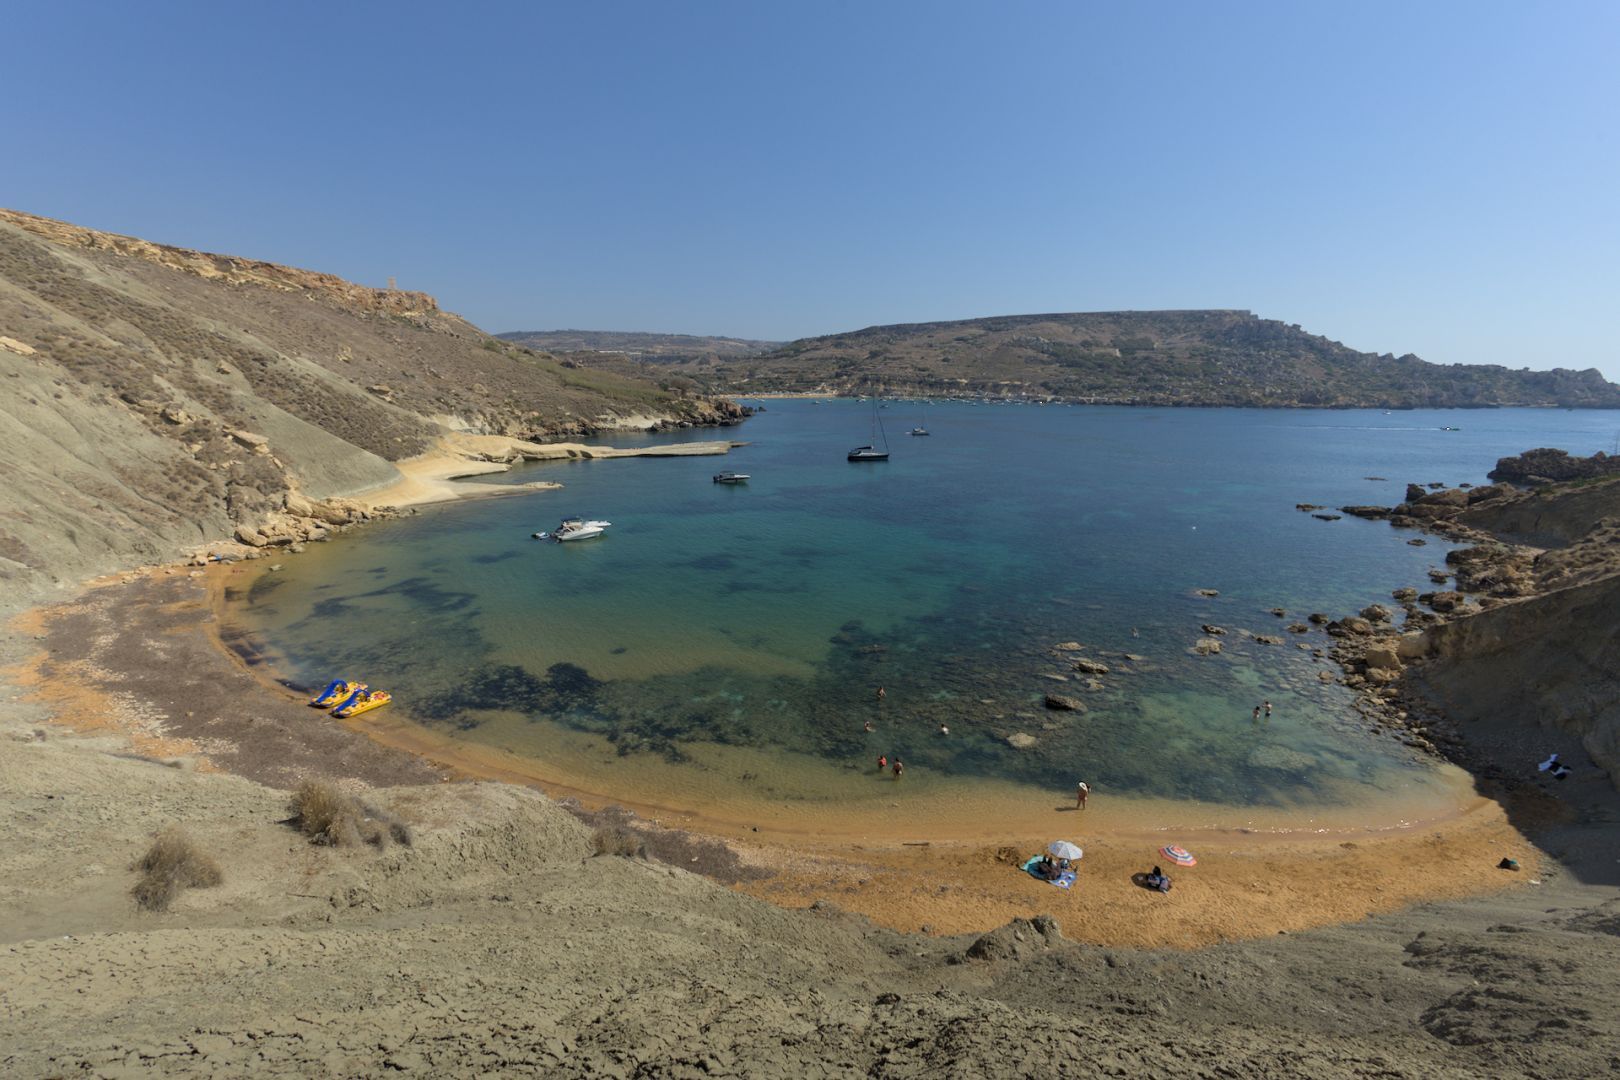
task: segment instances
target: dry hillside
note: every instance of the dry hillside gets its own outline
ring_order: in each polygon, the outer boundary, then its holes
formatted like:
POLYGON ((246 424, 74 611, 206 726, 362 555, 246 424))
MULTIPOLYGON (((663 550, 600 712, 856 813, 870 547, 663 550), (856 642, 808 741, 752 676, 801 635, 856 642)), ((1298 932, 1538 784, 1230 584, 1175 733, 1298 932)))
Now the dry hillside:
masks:
POLYGON ((724 392, 812 391, 820 393, 1000 397, 1156 405, 1362 407, 1470 407, 1516 405, 1620 406, 1620 390, 1594 370, 1515 371, 1500 366, 1429 364, 1416 356, 1364 353, 1285 323, 1237 309, 1038 314, 887 326, 795 341, 762 355, 691 368, 724 392))
POLYGON ((326 274, 160 245, 11 211, 0 211, 0 466, 7 476, 0 516, 0 581, 28 587, 164 557, 281 510, 290 491, 318 500, 375 489, 396 478, 393 462, 421 453, 445 430, 474 431, 541 439, 654 420, 709 423, 735 419, 734 406, 664 391, 639 380, 569 367, 549 356, 496 340, 417 292, 367 288, 326 274))

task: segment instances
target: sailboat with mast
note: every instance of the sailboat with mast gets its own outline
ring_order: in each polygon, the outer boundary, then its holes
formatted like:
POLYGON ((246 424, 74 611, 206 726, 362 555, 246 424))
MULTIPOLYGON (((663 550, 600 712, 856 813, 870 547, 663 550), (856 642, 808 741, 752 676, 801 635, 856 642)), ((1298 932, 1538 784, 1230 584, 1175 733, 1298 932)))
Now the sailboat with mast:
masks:
POLYGON ((929 436, 929 432, 922 422, 921 402, 919 402, 919 420, 917 426, 911 429, 908 434, 912 436, 929 436))
POLYGON ((874 397, 872 412, 872 434, 870 443, 850 450, 846 459, 851 462, 872 461, 881 461, 889 459, 889 451, 878 410, 878 402, 874 397), (881 439, 882 449, 876 446, 881 439))

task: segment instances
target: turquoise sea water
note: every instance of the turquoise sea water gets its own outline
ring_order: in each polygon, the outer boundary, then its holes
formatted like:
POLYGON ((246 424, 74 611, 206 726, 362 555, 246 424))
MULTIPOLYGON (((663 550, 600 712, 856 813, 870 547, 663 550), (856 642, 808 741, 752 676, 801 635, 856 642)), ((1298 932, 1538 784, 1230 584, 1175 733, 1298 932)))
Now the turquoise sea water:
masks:
MULTIPOLYGON (((1326 646, 1320 630, 1294 636, 1283 628, 1314 610, 1338 616, 1387 597, 1443 562, 1446 544, 1406 545, 1411 535, 1380 522, 1315 520, 1294 504, 1398 503, 1408 481, 1481 482, 1498 456, 1548 444, 1583 453, 1612 448, 1620 414, 1545 410, 1442 412, 1187 410, 890 403, 881 411, 893 455, 886 463, 848 464, 845 451, 869 440, 871 404, 772 400, 766 412, 725 434, 750 443, 727 456, 526 465, 492 482, 562 481, 564 491, 438 506, 319 545, 238 593, 230 618, 282 656, 292 678, 312 687, 343 673, 387 687, 414 721, 468 740, 495 739, 543 759, 553 723, 606 736, 622 755, 659 755, 679 769, 696 741, 782 751, 865 768, 875 748, 904 757, 912 774, 997 777, 1069 791, 1077 774, 1119 791, 1246 805, 1299 805, 1353 785, 1391 791, 1426 768, 1396 743, 1364 734, 1345 691, 1316 677, 1331 666, 1295 645, 1326 646), (612 520, 603 539, 559 546, 529 539, 567 513, 612 520), (1052 645, 1075 640, 1112 670, 1088 690, 1052 645), (1188 655, 1205 622, 1227 627, 1222 656, 1188 655), (1081 698, 1084 714, 1046 710, 1048 691, 1081 698), (746 486, 712 484, 720 469, 752 473, 746 486), (1284 636, 1284 646, 1255 644, 1239 631, 1284 636), (1256 726, 1250 710, 1267 698, 1274 717, 1256 726), (1034 748, 1013 749, 1007 735, 1034 735, 1034 748), (921 421, 931 437, 906 436, 921 421)), ((613 445, 715 438, 714 431, 620 438, 613 445)))

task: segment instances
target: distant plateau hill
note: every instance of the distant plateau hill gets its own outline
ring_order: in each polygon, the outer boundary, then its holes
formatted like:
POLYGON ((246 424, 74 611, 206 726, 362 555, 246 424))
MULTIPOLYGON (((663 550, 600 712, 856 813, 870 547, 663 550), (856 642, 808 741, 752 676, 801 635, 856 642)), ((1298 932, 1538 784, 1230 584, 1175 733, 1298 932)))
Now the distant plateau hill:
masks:
POLYGON ((1360 352, 1291 324, 1260 318, 1244 309, 1037 314, 885 326, 798 340, 761 353, 680 364, 679 370, 710 390, 732 394, 795 392, 1011 398, 1137 405, 1304 407, 1457 408, 1508 406, 1620 407, 1620 389, 1594 369, 1513 370, 1502 366, 1427 363, 1416 356, 1360 352))

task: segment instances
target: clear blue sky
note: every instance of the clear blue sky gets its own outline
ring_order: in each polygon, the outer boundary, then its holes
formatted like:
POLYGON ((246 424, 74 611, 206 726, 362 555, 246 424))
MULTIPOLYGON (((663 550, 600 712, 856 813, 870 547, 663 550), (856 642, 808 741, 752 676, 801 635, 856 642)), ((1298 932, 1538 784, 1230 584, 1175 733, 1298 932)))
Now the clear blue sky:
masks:
POLYGON ((1243 306, 1372 351, 1415 352, 1433 361, 1600 368, 1620 381, 1620 4, 1614 3, 941 3, 572 3, 566 4, 86 3, 10 0, 0 18, 6 50, 0 204, 150 239, 327 270, 362 282, 425 289, 488 330, 559 328, 638 329, 785 338, 886 323, 1017 312, 1243 306))

